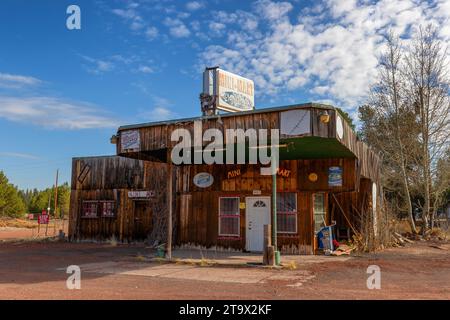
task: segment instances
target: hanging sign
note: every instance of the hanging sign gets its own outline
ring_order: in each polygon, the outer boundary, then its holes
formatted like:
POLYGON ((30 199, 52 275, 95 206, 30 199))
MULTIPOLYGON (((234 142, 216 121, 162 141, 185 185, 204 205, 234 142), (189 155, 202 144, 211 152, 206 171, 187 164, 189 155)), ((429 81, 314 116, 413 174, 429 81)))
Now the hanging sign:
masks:
POLYGON ((121 132, 120 137, 121 144, 121 148, 124 152, 126 150, 129 151, 139 151, 140 149, 140 140, 139 131, 137 130, 132 130, 128 131, 125 131, 121 132))
POLYGON ((213 176, 210 174, 206 172, 202 172, 197 174, 196 174, 193 179, 193 183, 198 187, 203 188, 207 188, 211 186, 213 184, 214 180, 213 176))
POLYGON ((337 167, 329 167, 328 178, 328 185, 331 186, 342 186, 342 169, 343 168, 335 166, 337 167))
POLYGON ((129 191, 128 194, 128 198, 133 199, 147 199, 151 198, 155 196, 155 192, 153 191, 129 191))

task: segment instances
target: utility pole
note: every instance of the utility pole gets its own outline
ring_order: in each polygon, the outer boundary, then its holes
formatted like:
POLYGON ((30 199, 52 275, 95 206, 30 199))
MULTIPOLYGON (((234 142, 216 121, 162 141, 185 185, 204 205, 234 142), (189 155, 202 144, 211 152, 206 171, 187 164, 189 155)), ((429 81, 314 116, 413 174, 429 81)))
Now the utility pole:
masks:
POLYGON ((59 169, 57 169, 56 174, 55 188, 54 205, 54 235, 56 235, 56 216, 57 212, 58 194, 58 181, 59 169))
POLYGON ((50 208, 51 202, 51 190, 50 193, 48 202, 47 213, 48 217, 48 221, 46 225, 46 229, 45 234, 47 236, 49 221, 50 221, 50 217, 51 207, 50 208))

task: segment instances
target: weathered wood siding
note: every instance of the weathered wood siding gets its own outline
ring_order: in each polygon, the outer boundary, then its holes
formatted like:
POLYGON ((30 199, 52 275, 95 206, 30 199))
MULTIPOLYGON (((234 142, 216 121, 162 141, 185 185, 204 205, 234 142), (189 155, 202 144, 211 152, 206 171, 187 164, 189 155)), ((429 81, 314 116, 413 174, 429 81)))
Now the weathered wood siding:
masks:
POLYGON ((143 204, 128 197, 128 191, 139 190, 150 190, 155 192, 155 198, 148 201, 141 201, 151 203, 158 200, 158 206, 165 206, 167 202, 164 201, 167 191, 167 165, 114 156, 99 157, 74 158, 72 162, 72 171, 71 198, 69 218, 69 238, 73 240, 78 239, 89 239, 104 240, 113 237, 121 241, 141 240, 144 234, 151 230, 153 224, 152 213, 154 206, 143 204), (91 200, 102 201, 109 200, 115 203, 116 217, 111 217, 81 218, 83 201, 93 201, 91 200))
MULTIPOLYGON (((260 196, 271 196, 272 188, 272 177, 260 175, 260 166, 254 165, 193 165, 179 167, 177 171, 177 191, 180 195, 179 223, 177 244, 190 244, 195 246, 231 248, 236 249, 245 249, 246 229, 246 209, 240 209, 240 237, 219 237, 218 232, 219 210, 218 205, 219 197, 232 196, 238 196, 241 203, 245 203, 245 198, 254 196, 253 190, 261 190, 260 196), (212 186, 208 188, 199 188, 193 184, 193 177, 199 172, 208 172, 215 178, 212 186), (240 170, 241 174, 235 177, 228 178, 228 171, 240 170)), ((313 254, 313 237, 314 237, 312 197, 315 192, 327 192, 346 193, 353 192, 357 189, 356 180, 356 159, 326 159, 281 161, 279 168, 291 170, 288 177, 277 176, 277 192, 292 192, 297 194, 297 234, 279 234, 278 243, 281 250, 290 253, 313 254), (341 187, 328 187, 328 170, 329 166, 340 166, 343 170, 343 183, 341 187), (308 175, 313 172, 318 175, 318 179, 315 183, 308 180, 308 175)))
MULTIPOLYGON (((225 133, 227 129, 267 129, 270 137, 270 129, 280 129, 280 114, 285 111, 299 109, 306 109, 310 111, 310 120, 311 132, 304 136, 310 136, 336 139, 352 152, 359 161, 360 175, 378 182, 380 161, 377 155, 365 144, 358 139, 355 133, 347 122, 343 120, 343 138, 339 137, 336 132, 336 123, 338 115, 343 119, 335 108, 313 104, 305 104, 287 108, 271 109, 267 111, 262 109, 257 112, 247 112, 233 113, 217 116, 200 117, 196 119, 182 119, 178 121, 171 121, 119 129, 116 149, 118 155, 145 160, 156 160, 167 162, 167 150, 175 146, 179 141, 171 141, 171 135, 174 130, 182 128, 188 130, 193 138, 194 134, 194 120, 201 120, 203 132, 210 128, 217 128, 222 132, 225 145, 235 141, 228 141, 225 133), (140 139, 140 149, 135 151, 122 150, 120 141, 122 131, 138 130, 140 139), (330 119, 328 123, 320 122, 320 114, 325 111, 329 113, 330 119)), ((202 142, 206 145, 210 142, 202 142)))

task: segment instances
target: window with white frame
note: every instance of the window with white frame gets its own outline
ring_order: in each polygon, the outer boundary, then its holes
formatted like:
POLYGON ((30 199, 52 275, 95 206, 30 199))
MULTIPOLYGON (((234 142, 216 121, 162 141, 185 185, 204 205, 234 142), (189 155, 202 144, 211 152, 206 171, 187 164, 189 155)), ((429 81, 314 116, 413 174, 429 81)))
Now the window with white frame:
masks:
POLYGON ((240 211, 239 207, 240 199, 239 197, 219 197, 219 236, 240 236, 240 211))
POLYGON ((297 233, 297 217, 298 213, 297 208, 297 197, 296 193, 286 193, 277 193, 277 233, 297 233))
POLYGON ((104 217, 115 217, 115 201, 101 201, 101 216, 104 217))
POLYGON ((314 220, 314 231, 317 232, 323 227, 326 226, 326 217, 325 198, 325 194, 323 193, 316 193, 313 198, 314 198, 313 202, 314 220))
POLYGON ((98 202, 96 201, 83 201, 82 212, 82 217, 85 218, 97 218, 98 216, 98 210, 97 212, 98 206, 98 202))

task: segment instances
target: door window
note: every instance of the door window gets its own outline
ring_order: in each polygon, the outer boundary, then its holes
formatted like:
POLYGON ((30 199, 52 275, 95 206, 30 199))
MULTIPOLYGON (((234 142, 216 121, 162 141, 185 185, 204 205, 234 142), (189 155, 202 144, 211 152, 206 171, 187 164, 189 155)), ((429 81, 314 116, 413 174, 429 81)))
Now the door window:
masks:
POLYGON ((314 201, 314 208, 313 206, 314 214, 314 231, 317 232, 323 227, 326 225, 326 217, 325 198, 325 194, 323 193, 317 193, 313 195, 314 201))

